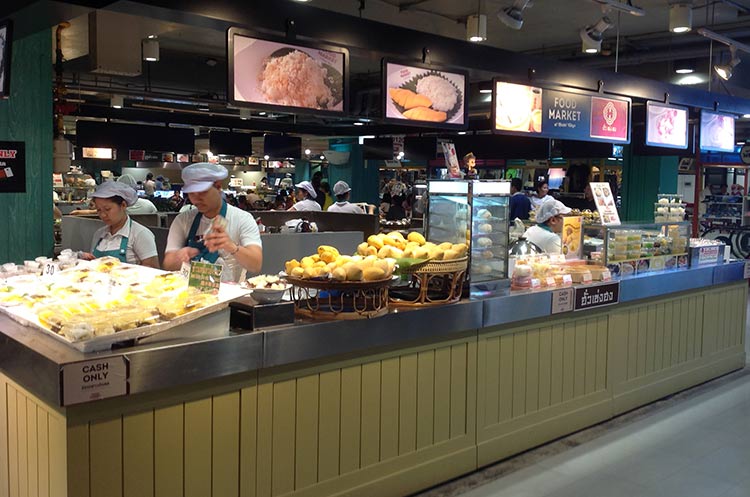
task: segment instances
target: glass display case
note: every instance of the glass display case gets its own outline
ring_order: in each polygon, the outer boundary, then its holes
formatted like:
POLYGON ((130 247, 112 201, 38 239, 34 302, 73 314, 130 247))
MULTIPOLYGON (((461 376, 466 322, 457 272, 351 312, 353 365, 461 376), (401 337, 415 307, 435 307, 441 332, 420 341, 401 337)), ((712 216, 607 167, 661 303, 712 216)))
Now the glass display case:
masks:
POLYGON ((467 275, 471 296, 486 296, 508 286, 508 272, 507 263, 510 183, 506 181, 430 181, 428 185, 429 200, 425 218, 427 239, 436 242, 468 243, 470 247, 467 275))
POLYGON ((688 222, 625 224, 618 226, 584 225, 584 256, 609 268, 613 276, 625 276, 669 269, 687 268, 689 263, 688 256, 688 243, 692 225, 688 222))

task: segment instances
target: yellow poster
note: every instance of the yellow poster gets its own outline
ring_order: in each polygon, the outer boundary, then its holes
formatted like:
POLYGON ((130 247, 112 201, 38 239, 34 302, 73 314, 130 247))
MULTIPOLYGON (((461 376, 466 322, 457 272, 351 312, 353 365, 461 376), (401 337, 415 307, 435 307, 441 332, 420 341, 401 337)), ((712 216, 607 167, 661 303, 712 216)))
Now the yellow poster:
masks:
POLYGON ((566 260, 573 260, 581 258, 582 246, 582 217, 578 216, 572 216, 563 218, 563 226, 561 234, 562 242, 562 252, 565 256, 566 260))

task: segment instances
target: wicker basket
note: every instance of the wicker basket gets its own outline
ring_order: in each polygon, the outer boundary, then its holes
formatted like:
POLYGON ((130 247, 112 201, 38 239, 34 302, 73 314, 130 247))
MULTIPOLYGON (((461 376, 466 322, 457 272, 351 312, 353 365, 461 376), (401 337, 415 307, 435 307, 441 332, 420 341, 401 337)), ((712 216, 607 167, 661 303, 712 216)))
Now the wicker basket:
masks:
POLYGON ((468 256, 459 259, 443 261, 432 261, 408 268, 404 273, 411 276, 408 286, 399 290, 396 295, 391 294, 390 303, 399 307, 419 307, 457 302, 461 297, 468 261, 468 256))
POLYGON ((317 319, 361 319, 377 317, 388 313, 388 289, 393 279, 389 278, 376 281, 364 281, 360 282, 306 279, 287 277, 287 281, 293 285, 291 293, 295 306, 295 313, 302 316, 317 319))

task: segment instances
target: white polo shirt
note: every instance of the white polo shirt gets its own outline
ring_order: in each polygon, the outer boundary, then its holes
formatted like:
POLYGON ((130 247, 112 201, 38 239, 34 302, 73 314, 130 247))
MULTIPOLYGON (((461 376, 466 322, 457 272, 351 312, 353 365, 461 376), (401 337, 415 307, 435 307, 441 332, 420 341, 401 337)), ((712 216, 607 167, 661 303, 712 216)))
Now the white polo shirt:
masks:
MULTIPOLYGON (((256 245, 262 247, 262 244, 258 227, 252 215, 231 205, 227 205, 227 211, 226 215, 227 225, 226 231, 232 241, 241 246, 256 245)), ((199 213, 198 209, 192 209, 181 213, 176 216, 170 228, 165 252, 170 252, 178 250, 187 246, 186 242, 194 219, 199 213)), ((206 235, 210 229, 213 219, 209 219, 205 215, 201 218, 196 235, 206 235)), ((219 260, 216 264, 222 264, 219 260)))
POLYGON ((302 211, 322 211, 320 205, 317 201, 310 199, 306 199, 301 201, 296 202, 289 210, 302 211))
POLYGON ((365 212, 359 205, 355 204, 346 201, 344 202, 337 202, 331 205, 327 210, 329 212, 354 213, 357 214, 364 214, 365 212))
POLYGON ((139 214, 154 214, 158 212, 156 206, 152 202, 147 199, 142 198, 138 198, 136 202, 133 206, 127 207, 127 213, 132 215, 139 214))
POLYGON ((101 251, 119 250, 123 236, 128 238, 126 253, 126 262, 133 264, 139 264, 146 259, 157 256, 157 251, 154 234, 147 228, 136 222, 132 221, 128 218, 123 227, 114 234, 110 234, 108 226, 104 226, 95 232, 92 241, 92 251, 97 248, 101 251))
POLYGON ((528 240, 540 247, 545 252, 549 254, 561 254, 561 239, 559 235, 535 225, 526 230, 523 236, 528 240))

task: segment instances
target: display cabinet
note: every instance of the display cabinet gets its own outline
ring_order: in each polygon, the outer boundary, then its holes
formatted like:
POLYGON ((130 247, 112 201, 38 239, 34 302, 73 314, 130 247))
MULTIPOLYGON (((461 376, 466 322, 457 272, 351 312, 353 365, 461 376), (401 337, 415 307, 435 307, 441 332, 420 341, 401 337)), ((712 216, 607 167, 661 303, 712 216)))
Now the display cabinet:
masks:
POLYGON ((468 243, 470 247, 469 255, 468 278, 471 296, 482 296, 491 295, 508 286, 508 272, 507 263, 510 183, 506 181, 431 181, 428 185, 429 200, 425 218, 427 239, 434 242, 468 243))
POLYGON ((614 226, 588 225, 584 227, 584 256, 608 267, 613 275, 625 276, 668 269, 688 268, 688 244, 691 228, 690 222, 672 222, 670 223, 637 223, 614 226))
POLYGON ((704 199, 705 207, 705 213, 702 217, 703 221, 713 225, 735 226, 746 225, 745 218, 748 207, 748 203, 742 196, 736 195, 709 195, 704 199))

